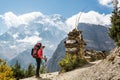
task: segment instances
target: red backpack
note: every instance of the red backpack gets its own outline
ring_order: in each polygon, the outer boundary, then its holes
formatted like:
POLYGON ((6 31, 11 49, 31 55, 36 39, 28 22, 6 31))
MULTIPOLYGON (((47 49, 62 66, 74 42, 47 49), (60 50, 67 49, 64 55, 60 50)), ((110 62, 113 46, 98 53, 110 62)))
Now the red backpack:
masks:
POLYGON ((33 58, 38 58, 38 54, 37 56, 38 52, 39 48, 40 50, 41 44, 42 43, 37 43, 34 47, 33 49, 32 47, 31 54, 33 58))

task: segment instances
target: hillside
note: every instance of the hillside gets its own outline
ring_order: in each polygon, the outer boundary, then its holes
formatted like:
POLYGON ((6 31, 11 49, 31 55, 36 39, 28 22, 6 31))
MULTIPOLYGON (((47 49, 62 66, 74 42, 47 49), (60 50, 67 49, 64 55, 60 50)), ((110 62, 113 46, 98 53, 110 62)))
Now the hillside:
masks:
POLYGON ((67 79, 72 80, 120 80, 120 47, 117 47, 115 48, 111 51, 109 56, 105 59, 99 62, 97 62, 99 63, 95 65, 90 67, 78 69, 74 71, 59 75, 59 76, 52 80, 69 80, 67 79), (66 75, 68 76, 65 76, 66 75))
POLYGON ((92 80, 120 80, 120 47, 117 47, 113 49, 110 54, 106 59, 102 61, 98 64, 94 65, 96 66, 91 67, 87 70, 83 72, 80 74, 77 75, 79 76, 74 79, 77 80, 89 80, 87 79, 92 80))
MULTIPOLYGON (((92 62, 81 68, 68 72, 60 74, 59 74, 56 72, 52 73, 44 74, 41 75, 42 78, 48 78, 52 80, 120 80, 120 47, 117 47, 115 48, 111 51, 109 56, 105 59, 101 61, 98 61, 92 62)), ((32 78, 21 79, 24 80, 39 80, 34 77, 30 77, 32 78)), ((42 80, 41 78, 40 80, 42 80)))

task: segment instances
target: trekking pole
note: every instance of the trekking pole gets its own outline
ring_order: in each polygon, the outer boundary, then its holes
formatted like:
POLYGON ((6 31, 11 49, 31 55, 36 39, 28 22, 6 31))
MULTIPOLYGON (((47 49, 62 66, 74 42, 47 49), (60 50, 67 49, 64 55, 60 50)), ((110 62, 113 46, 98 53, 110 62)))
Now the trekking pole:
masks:
POLYGON ((47 62, 46 58, 47 60, 47 58, 45 56, 44 65, 45 69, 44 73, 46 76, 47 79, 47 73, 46 75, 47 72, 47 68, 46 66, 47 62))

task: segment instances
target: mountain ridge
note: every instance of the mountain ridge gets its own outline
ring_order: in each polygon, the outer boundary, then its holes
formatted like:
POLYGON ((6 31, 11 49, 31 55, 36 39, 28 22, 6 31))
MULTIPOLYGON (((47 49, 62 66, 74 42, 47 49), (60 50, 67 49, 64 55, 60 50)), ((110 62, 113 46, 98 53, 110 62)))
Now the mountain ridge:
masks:
MULTIPOLYGON (((65 23, 65 19, 62 16, 58 15, 53 15, 49 16, 40 14, 41 15, 36 17, 34 21, 30 21, 30 24, 19 23, 19 25, 15 25, 13 22, 14 26, 10 27, 10 29, 6 32, 4 34, 0 35, 0 45, 1 43, 0 48, 1 46, 0 51, 0 55, 4 55, 3 56, 2 58, 8 60, 6 61, 10 60, 18 55, 24 51, 28 49, 32 48, 37 41, 41 41, 43 44, 44 45, 49 46, 50 47, 46 47, 45 52, 50 52, 50 54, 45 54, 50 56, 48 57, 50 57, 56 48, 56 47, 60 41, 61 40, 65 37, 66 33, 66 32, 61 29, 59 25, 62 25, 62 27, 66 27, 65 23), (9 53, 7 52, 8 50, 9 52, 9 53), (38 22, 41 21, 43 22, 38 22)), ((21 18, 24 17, 23 15, 21 18)), ((12 26, 12 23, 11 24, 12 26)))

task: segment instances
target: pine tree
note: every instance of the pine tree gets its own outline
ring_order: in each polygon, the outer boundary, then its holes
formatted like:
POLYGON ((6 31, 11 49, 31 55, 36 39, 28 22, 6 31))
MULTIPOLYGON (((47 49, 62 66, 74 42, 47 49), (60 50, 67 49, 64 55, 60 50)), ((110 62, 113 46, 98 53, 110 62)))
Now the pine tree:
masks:
POLYGON ((14 80, 13 76, 13 72, 11 68, 6 65, 6 62, 1 59, 0 60, 0 80, 14 80))
POLYGON ((46 72, 46 68, 43 64, 40 69, 40 73, 42 74, 46 72))
POLYGON ((19 62, 18 61, 17 59, 15 66, 12 66, 13 74, 14 77, 18 80, 25 77, 25 73, 24 69, 21 69, 21 66, 19 62))
POLYGON ((111 19, 112 26, 111 27, 109 30, 109 36, 115 41, 117 46, 120 46, 120 11, 117 7, 116 9, 114 9, 111 19))
POLYGON ((30 64, 29 64, 27 72, 27 76, 25 77, 30 77, 34 75, 35 73, 35 69, 34 65, 30 64))

